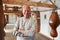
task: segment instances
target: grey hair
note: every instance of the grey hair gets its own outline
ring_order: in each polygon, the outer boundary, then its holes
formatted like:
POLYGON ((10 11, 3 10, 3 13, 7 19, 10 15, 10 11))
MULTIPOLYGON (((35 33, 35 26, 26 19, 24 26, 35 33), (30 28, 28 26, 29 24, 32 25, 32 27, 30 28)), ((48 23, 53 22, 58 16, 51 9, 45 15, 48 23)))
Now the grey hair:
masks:
POLYGON ((30 6, 26 5, 23 5, 22 8, 22 13, 26 6, 27 7, 30 9, 30 6))
POLYGON ((22 8, 22 10, 26 7, 30 8, 31 7, 27 5, 23 5, 22 8))

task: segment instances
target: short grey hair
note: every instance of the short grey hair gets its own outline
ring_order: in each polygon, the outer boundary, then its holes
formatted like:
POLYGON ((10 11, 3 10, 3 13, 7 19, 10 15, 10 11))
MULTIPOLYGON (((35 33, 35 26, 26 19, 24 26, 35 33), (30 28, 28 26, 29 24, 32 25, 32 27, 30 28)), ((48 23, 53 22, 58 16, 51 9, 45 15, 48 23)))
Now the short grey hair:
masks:
POLYGON ((31 11, 30 6, 26 5, 23 5, 22 8, 22 13, 23 11, 26 7, 28 7, 31 11))
POLYGON ((22 8, 23 9, 26 7, 30 8, 31 7, 27 5, 23 5, 22 8))

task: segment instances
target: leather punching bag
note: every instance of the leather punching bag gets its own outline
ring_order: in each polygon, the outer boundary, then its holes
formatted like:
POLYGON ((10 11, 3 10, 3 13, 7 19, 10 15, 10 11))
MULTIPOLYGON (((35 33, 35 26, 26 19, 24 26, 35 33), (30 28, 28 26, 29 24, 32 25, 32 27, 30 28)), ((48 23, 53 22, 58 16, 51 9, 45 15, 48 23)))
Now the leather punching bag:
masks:
POLYGON ((49 24, 51 28, 50 36, 51 35, 53 37, 57 37, 58 34, 56 28, 57 30, 57 28, 59 24, 59 17, 57 13, 58 12, 53 11, 51 15, 49 20, 49 24))

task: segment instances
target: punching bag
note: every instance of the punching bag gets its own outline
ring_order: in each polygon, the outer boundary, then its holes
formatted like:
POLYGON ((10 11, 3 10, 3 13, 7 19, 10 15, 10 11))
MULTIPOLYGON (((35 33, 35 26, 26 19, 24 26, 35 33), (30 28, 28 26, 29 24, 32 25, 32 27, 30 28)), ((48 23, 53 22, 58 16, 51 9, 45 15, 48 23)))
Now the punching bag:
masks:
POLYGON ((57 28, 59 24, 59 17, 57 13, 58 12, 53 11, 51 15, 49 20, 49 24, 51 28, 50 35, 53 37, 57 37, 58 34, 56 28, 57 30, 57 28))

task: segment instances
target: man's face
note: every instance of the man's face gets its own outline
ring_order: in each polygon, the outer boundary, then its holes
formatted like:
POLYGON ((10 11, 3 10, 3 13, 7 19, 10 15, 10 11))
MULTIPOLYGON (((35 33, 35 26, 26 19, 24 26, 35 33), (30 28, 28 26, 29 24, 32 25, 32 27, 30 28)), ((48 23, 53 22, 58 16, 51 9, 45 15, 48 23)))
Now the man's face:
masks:
POLYGON ((31 12, 30 7, 24 7, 23 9, 23 13, 24 17, 28 17, 27 18, 31 15, 31 12))

